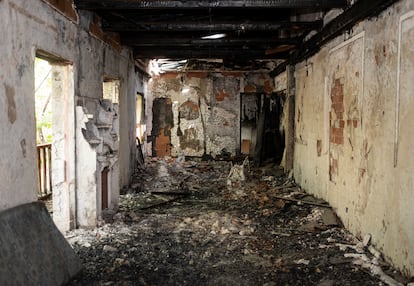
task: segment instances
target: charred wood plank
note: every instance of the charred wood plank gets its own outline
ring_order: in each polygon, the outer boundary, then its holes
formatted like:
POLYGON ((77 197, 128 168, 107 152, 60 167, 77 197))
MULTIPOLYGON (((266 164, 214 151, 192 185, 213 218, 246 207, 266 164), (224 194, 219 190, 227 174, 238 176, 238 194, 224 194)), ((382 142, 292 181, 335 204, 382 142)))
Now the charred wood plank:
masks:
POLYGON ((159 21, 155 22, 144 22, 132 20, 130 21, 112 21, 104 20, 102 27, 105 31, 117 32, 138 31, 136 32, 145 31, 160 31, 164 32, 173 31, 241 31, 245 32, 248 31, 277 31, 281 29, 291 29, 296 31, 304 29, 309 30, 319 30, 323 24, 321 20, 311 21, 293 21, 289 22, 285 21, 263 22, 229 21, 231 22, 214 22, 210 23, 206 22, 180 22, 176 21, 166 22, 159 21))
POLYGON ((225 8, 339 8, 347 6, 347 0, 223 0, 221 1, 211 0, 206 1, 186 0, 117 0, 75 0, 75 4, 78 9, 92 10, 105 9, 186 9, 225 8))
POLYGON ((150 58, 159 59, 163 58, 178 59, 217 58, 238 58, 240 57, 244 59, 280 59, 284 60, 288 58, 289 53, 285 52, 278 54, 265 55, 265 49, 247 49, 232 47, 222 48, 218 49, 214 47, 201 48, 193 47, 177 47, 164 46, 160 47, 148 47, 134 48, 134 58, 150 58))
POLYGON ((293 45, 295 46, 300 44, 301 40, 300 38, 283 38, 285 39, 277 38, 227 38, 212 40, 197 39, 185 38, 160 38, 162 37, 157 38, 141 36, 139 35, 126 35, 121 37, 122 44, 129 45, 140 47, 165 46, 171 46, 169 47, 178 46, 180 47, 197 45, 202 46, 218 46, 241 45, 251 44, 254 45, 293 45))

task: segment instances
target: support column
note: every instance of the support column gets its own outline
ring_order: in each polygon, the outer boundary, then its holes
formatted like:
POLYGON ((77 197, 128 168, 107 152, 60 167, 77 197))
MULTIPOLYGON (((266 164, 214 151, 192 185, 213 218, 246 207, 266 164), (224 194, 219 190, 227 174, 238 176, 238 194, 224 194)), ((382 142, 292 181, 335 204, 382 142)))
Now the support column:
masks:
POLYGON ((286 70, 287 76, 287 93, 286 106, 285 104, 287 119, 287 123, 285 127, 285 160, 284 171, 288 172, 293 169, 294 159, 294 148, 295 128, 294 124, 295 114, 295 79, 294 74, 295 70, 295 66, 289 65, 286 70))

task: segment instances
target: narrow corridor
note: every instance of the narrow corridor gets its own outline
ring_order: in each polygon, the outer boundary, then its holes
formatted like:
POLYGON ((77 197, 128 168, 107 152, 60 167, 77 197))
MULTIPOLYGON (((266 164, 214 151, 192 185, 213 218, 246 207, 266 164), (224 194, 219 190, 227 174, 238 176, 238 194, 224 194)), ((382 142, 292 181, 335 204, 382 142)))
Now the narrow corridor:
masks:
POLYGON ((401 276, 383 261, 369 244, 369 237, 365 237, 361 242, 349 234, 341 225, 334 212, 325 202, 307 194, 282 172, 279 167, 271 164, 261 168, 250 167, 248 162, 242 160, 234 165, 226 161, 176 160, 148 159, 145 165, 135 172, 132 186, 122 194, 119 212, 115 214, 107 214, 100 227, 92 230, 77 229, 68 233, 66 237, 82 260, 84 269, 69 285, 321 285, 400 285, 401 276))

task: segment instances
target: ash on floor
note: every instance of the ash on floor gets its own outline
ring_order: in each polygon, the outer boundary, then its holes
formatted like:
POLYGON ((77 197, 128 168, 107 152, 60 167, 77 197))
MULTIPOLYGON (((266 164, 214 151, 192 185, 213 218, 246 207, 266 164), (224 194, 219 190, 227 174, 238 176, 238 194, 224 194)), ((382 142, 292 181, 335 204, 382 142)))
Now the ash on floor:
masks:
POLYGON ((101 226, 92 230, 73 230, 66 235, 68 240, 82 260, 84 269, 69 285, 278 285, 404 285, 406 279, 386 263, 371 244, 369 235, 359 240, 348 233, 341 225, 334 212, 327 203, 306 193, 277 166, 270 165, 260 168, 252 168, 247 160, 233 164, 225 161, 183 161, 151 159, 135 173, 131 187, 122 193, 119 211, 108 216, 101 226))

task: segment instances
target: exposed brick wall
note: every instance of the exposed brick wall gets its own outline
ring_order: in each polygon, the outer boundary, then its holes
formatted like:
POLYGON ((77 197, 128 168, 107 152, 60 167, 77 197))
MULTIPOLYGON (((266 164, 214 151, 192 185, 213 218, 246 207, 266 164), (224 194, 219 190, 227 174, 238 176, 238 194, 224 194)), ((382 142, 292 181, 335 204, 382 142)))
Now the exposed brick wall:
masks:
POLYGON ((207 78, 209 74, 208 72, 189 72, 187 75, 188 78, 194 77, 195 78, 207 78))
MULTIPOLYGON (((330 144, 333 144, 332 149, 335 146, 339 146, 344 144, 344 126, 345 128, 344 113, 345 110, 344 105, 344 100, 343 85, 340 79, 335 79, 331 91, 331 101, 330 122, 330 139, 329 137, 330 144)), ((330 156, 329 175, 330 181, 335 182, 335 178, 338 176, 339 164, 339 158, 330 151, 330 156)))
POLYGON ((226 92, 226 91, 221 89, 220 91, 219 89, 215 96, 217 101, 224 101, 225 98, 230 96, 231 95, 226 92))
POLYGON ((340 79, 335 79, 334 84, 331 90, 331 100, 332 102, 330 116, 330 142, 334 144, 344 144, 344 129, 345 125, 344 116, 344 101, 343 88, 343 84, 341 84, 340 79))
POLYGON ((257 91, 257 90, 256 86, 255 86, 251 84, 250 85, 246 85, 244 88, 244 92, 247 93, 253 93, 257 91))

